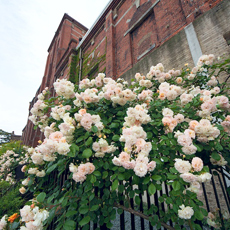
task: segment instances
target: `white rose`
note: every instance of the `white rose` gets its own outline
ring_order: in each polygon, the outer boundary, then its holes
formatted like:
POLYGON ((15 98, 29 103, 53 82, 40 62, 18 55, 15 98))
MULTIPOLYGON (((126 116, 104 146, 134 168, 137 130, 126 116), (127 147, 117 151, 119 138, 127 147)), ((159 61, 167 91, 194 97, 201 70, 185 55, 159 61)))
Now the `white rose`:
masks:
POLYGON ((184 207, 186 206, 182 205, 180 207, 181 210, 178 210, 178 216, 182 219, 191 219, 192 215, 193 217, 194 211, 192 208, 193 207, 188 206, 184 207))

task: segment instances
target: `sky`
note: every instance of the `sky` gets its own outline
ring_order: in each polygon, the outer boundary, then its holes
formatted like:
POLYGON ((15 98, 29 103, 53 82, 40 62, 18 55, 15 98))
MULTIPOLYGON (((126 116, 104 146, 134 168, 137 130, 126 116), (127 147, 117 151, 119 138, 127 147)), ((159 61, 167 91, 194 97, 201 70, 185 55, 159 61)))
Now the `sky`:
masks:
POLYGON ((14 131, 16 135, 20 135, 27 122, 29 110, 29 103, 33 98, 41 83, 45 69, 46 59, 48 55, 47 51, 62 18, 65 12, 66 13, 89 29, 109 2, 109 0, 67 0, 63 1, 59 0, 0 0, 0 129, 10 133, 14 131))

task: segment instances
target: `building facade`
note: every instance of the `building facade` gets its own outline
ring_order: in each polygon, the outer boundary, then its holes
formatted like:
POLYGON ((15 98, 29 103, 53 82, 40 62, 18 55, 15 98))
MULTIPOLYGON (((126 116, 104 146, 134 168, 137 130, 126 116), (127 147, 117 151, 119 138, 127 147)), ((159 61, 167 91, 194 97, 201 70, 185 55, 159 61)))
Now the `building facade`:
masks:
MULTIPOLYGON (((94 78, 98 72, 104 72, 106 76, 115 78, 122 77, 129 81, 138 71, 145 75, 151 66, 160 62, 164 64, 165 69, 177 68, 181 67, 184 63, 189 63, 190 66, 194 66, 201 55, 213 53, 217 56, 230 54, 230 0, 111 0, 104 9, 89 31, 88 29, 65 13, 55 35, 48 49, 48 55, 43 80, 34 98, 30 104, 29 111, 36 101, 36 96, 47 86, 53 94, 53 83, 59 78, 66 78, 75 83, 86 77, 90 78, 94 78)), ((33 129, 33 124, 29 120, 23 131, 23 143, 30 146, 36 146, 39 139, 43 139, 42 133, 33 129)))

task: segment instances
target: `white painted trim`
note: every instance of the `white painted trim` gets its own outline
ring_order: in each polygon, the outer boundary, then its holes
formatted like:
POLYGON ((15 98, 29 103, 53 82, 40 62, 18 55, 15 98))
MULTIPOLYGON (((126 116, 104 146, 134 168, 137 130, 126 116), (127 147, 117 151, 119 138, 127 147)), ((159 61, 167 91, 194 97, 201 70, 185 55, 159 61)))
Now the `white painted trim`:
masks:
POLYGON ((191 54, 193 59, 194 65, 197 65, 198 59, 202 56, 202 52, 199 41, 198 40, 196 32, 192 23, 189 24, 189 25, 184 28, 189 47, 191 54))

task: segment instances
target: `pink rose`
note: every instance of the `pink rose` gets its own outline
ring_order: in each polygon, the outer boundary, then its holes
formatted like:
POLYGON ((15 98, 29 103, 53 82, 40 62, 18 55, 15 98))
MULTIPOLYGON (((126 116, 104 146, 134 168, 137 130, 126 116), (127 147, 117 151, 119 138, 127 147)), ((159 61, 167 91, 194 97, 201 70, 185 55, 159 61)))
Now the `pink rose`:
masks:
POLYGON ((194 157, 192 161, 192 166, 194 170, 194 171, 198 172, 202 170, 203 166, 203 161, 198 157, 194 157))

